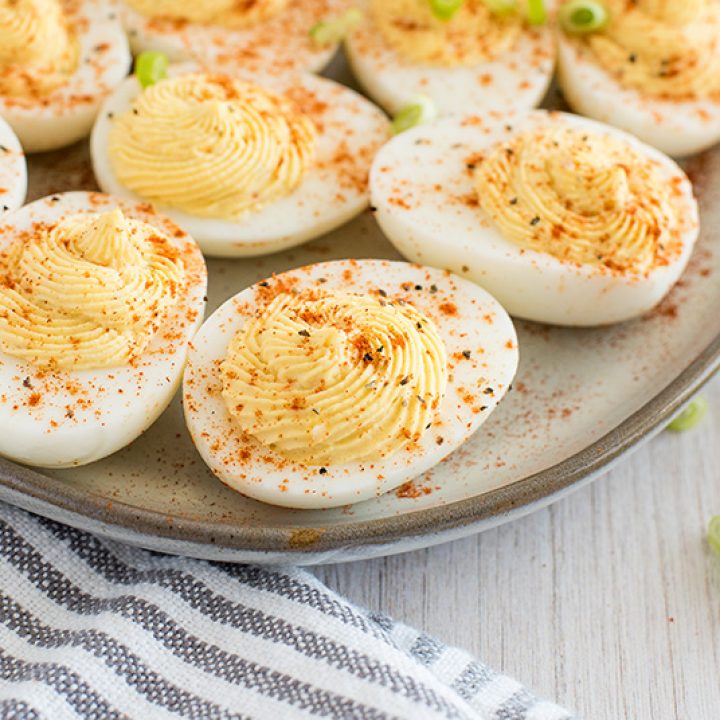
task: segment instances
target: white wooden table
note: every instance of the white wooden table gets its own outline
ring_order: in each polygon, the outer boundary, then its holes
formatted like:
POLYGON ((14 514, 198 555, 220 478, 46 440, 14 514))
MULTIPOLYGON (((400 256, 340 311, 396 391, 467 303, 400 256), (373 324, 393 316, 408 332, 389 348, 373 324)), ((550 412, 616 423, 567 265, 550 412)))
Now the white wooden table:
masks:
POLYGON ((547 509, 472 538, 405 555, 315 569, 318 576, 342 594, 367 607, 388 613, 445 641, 466 648, 492 666, 514 676, 544 696, 555 699, 589 720, 720 720, 720 560, 710 552, 704 538, 709 517, 720 512, 720 377, 703 390, 712 407, 702 426, 682 434, 665 432, 637 451, 612 472, 547 509))

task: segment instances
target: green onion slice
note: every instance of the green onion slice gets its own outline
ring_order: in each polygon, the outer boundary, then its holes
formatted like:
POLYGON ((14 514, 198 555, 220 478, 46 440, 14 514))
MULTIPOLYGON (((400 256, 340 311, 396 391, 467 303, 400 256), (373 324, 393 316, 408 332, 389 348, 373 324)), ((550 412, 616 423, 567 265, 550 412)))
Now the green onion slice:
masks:
POLYGON ((720 557, 720 514, 712 518, 709 523, 707 539, 708 539, 708 543, 712 550, 720 557))
POLYGON ((602 3, 595 0, 571 0, 560 7, 558 18, 561 26, 569 34, 585 34, 600 31, 607 26, 609 19, 608 11, 602 3))
POLYGON ((456 14, 462 5, 463 0, 430 0, 430 6, 434 16, 441 20, 448 21, 456 14))
POLYGON ((157 51, 144 51, 138 55, 135 61, 135 74, 142 88, 146 88, 167 77, 167 73, 169 62, 168 58, 164 53, 157 51))
POLYGON ((310 30, 310 36, 313 42, 320 46, 332 45, 340 42, 362 22, 364 16, 361 10, 357 8, 350 8, 341 16, 333 20, 321 21, 314 25, 310 30))
POLYGON ((528 20, 531 25, 544 25, 547 21, 547 15, 544 0, 528 0, 527 5, 527 16, 528 20))
POLYGON ((418 125, 430 122, 437 117, 437 110, 432 100, 428 97, 424 95, 419 95, 412 102, 402 108, 394 117, 392 121, 392 130, 394 134, 398 134, 418 125))
POLYGON ((680 432, 692 429, 699 424, 707 413, 708 405, 707 400, 702 397, 695 397, 686 407, 666 428, 672 431, 680 432))
POLYGON ((517 10, 517 0, 482 0, 486 6, 493 14, 500 15, 507 15, 517 10))

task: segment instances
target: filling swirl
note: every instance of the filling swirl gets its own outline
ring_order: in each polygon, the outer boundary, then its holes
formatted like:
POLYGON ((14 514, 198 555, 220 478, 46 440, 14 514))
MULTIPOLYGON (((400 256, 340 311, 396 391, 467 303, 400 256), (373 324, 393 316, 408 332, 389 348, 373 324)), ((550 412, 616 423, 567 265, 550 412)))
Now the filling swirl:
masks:
POLYGON ((284 9, 288 0, 203 0, 199 2, 195 0, 125 0, 126 4, 147 17, 167 19, 173 21, 222 26, 235 29, 248 27, 274 16, 284 9))
POLYGON ((447 362, 444 344, 431 320, 408 304, 362 295, 307 291, 296 294, 282 293, 273 300, 233 338, 221 368, 224 401, 241 429, 288 459, 307 464, 333 464, 379 460, 417 442, 431 421, 445 392, 447 381, 447 362))
POLYGON ((65 83, 77 67, 79 50, 67 16, 59 0, 0 0, 0 95, 26 98, 43 97, 65 83))
POLYGON ((500 15, 492 12, 482 0, 464 0, 461 7, 450 20, 439 19, 433 14, 429 0, 371 0, 371 16, 384 41, 402 56, 413 62, 448 67, 473 65, 493 60, 514 46, 522 30, 522 23, 519 13, 500 15))
POLYGON ((608 135, 562 126, 551 130, 544 128, 527 132, 497 146, 481 160, 475 174, 475 185, 480 206, 493 220, 505 238, 523 248, 550 254, 561 260, 584 265, 603 266, 615 271, 643 273, 668 262, 679 250, 680 215, 673 196, 673 186, 661 174, 655 164, 628 145, 608 135))
POLYGON ((144 198, 197 216, 239 220, 247 213, 291 192, 299 185, 312 163, 316 136, 315 126, 289 100, 271 93, 256 85, 226 76, 196 73, 163 80, 149 87, 137 97, 132 106, 115 120, 109 136, 110 161, 120 183, 144 198))
POLYGON ((653 96, 675 99, 717 97, 720 92, 720 4, 715 0, 638 0, 630 4, 624 0, 606 0, 611 20, 605 31, 589 35, 586 41, 602 66, 617 78, 622 85, 653 96))
POLYGON ((0 259, 0 350, 41 367, 77 370, 118 366, 130 363, 143 352, 175 303, 184 281, 185 271, 178 253, 167 239, 146 223, 125 217, 119 208, 103 214, 81 214, 70 216, 53 226, 38 229, 36 234, 17 240, 0 259))

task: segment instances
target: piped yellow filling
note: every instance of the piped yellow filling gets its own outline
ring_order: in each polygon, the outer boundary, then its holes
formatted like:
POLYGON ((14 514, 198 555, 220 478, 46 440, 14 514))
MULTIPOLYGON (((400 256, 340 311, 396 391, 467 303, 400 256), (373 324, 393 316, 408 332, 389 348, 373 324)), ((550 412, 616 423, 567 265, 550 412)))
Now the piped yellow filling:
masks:
POLYGON ((125 113, 115 118, 109 136, 109 152, 113 170, 121 183, 145 199, 201 217, 238 220, 248 212, 290 193, 298 186, 312 165, 316 136, 314 124, 288 100, 273 94, 254 84, 225 76, 194 73, 160 81, 144 90, 125 113))
POLYGON ((624 0, 606 0, 611 22, 603 32, 590 34, 586 41, 602 66, 615 76, 622 85, 652 96, 681 99, 717 96, 720 91, 720 4, 715 0, 639 0, 631 4, 624 0))
POLYGON ((493 220, 505 238, 523 248, 549 254, 561 260, 585 265, 602 266, 619 271, 644 272, 667 262, 678 250, 679 211, 674 198, 675 187, 662 175, 654 162, 611 135, 561 126, 529 131, 495 147, 476 164, 475 185, 480 206, 493 220))
POLYGON ((164 320, 168 311, 177 301, 185 276, 183 263, 169 241, 150 225, 124 216, 120 209, 101 214, 80 214, 69 217, 51 227, 41 228, 16 241, 0 259, 0 348, 3 352, 42 367, 79 370, 120 366, 131 362, 143 352, 164 320))
POLYGON ((306 464, 326 465, 378 460, 416 443, 432 420, 447 386, 447 364, 445 347, 432 321, 410 305, 365 295, 308 291, 298 294, 282 293, 276 297, 232 339, 221 369, 224 398, 228 409, 242 430, 286 458, 306 464))
POLYGON ((0 95, 24 98, 45 96, 66 82, 68 78, 76 69, 78 62, 78 44, 62 6, 58 0, 0 0, 0 95))
POLYGON ((491 12, 482 0, 465 0, 455 15, 449 20, 442 20, 433 15, 429 0, 371 0, 370 11, 374 23, 386 43, 405 58, 413 62, 447 67, 472 65, 492 60, 513 47, 522 31, 522 19, 518 13, 500 16, 491 12))
POLYGON ((248 27, 274 16, 283 10, 289 0, 124 0, 128 5, 147 17, 157 18, 208 25, 214 25, 237 29, 248 27))

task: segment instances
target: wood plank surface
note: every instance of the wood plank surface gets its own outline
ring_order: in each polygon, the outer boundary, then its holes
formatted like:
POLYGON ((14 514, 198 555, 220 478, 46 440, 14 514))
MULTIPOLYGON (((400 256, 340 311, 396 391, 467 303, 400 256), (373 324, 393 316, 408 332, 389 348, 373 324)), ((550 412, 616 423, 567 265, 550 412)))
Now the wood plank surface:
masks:
POLYGON ((350 599, 420 628, 446 642, 466 648, 492 666, 513 675, 543 695, 557 700, 588 720, 720 720, 720 560, 708 550, 705 533, 709 517, 720 512, 720 378, 703 390, 711 409, 702 426, 685 433, 664 432, 600 479, 547 509, 471 538, 404 555, 314 569, 319 577, 350 599))

